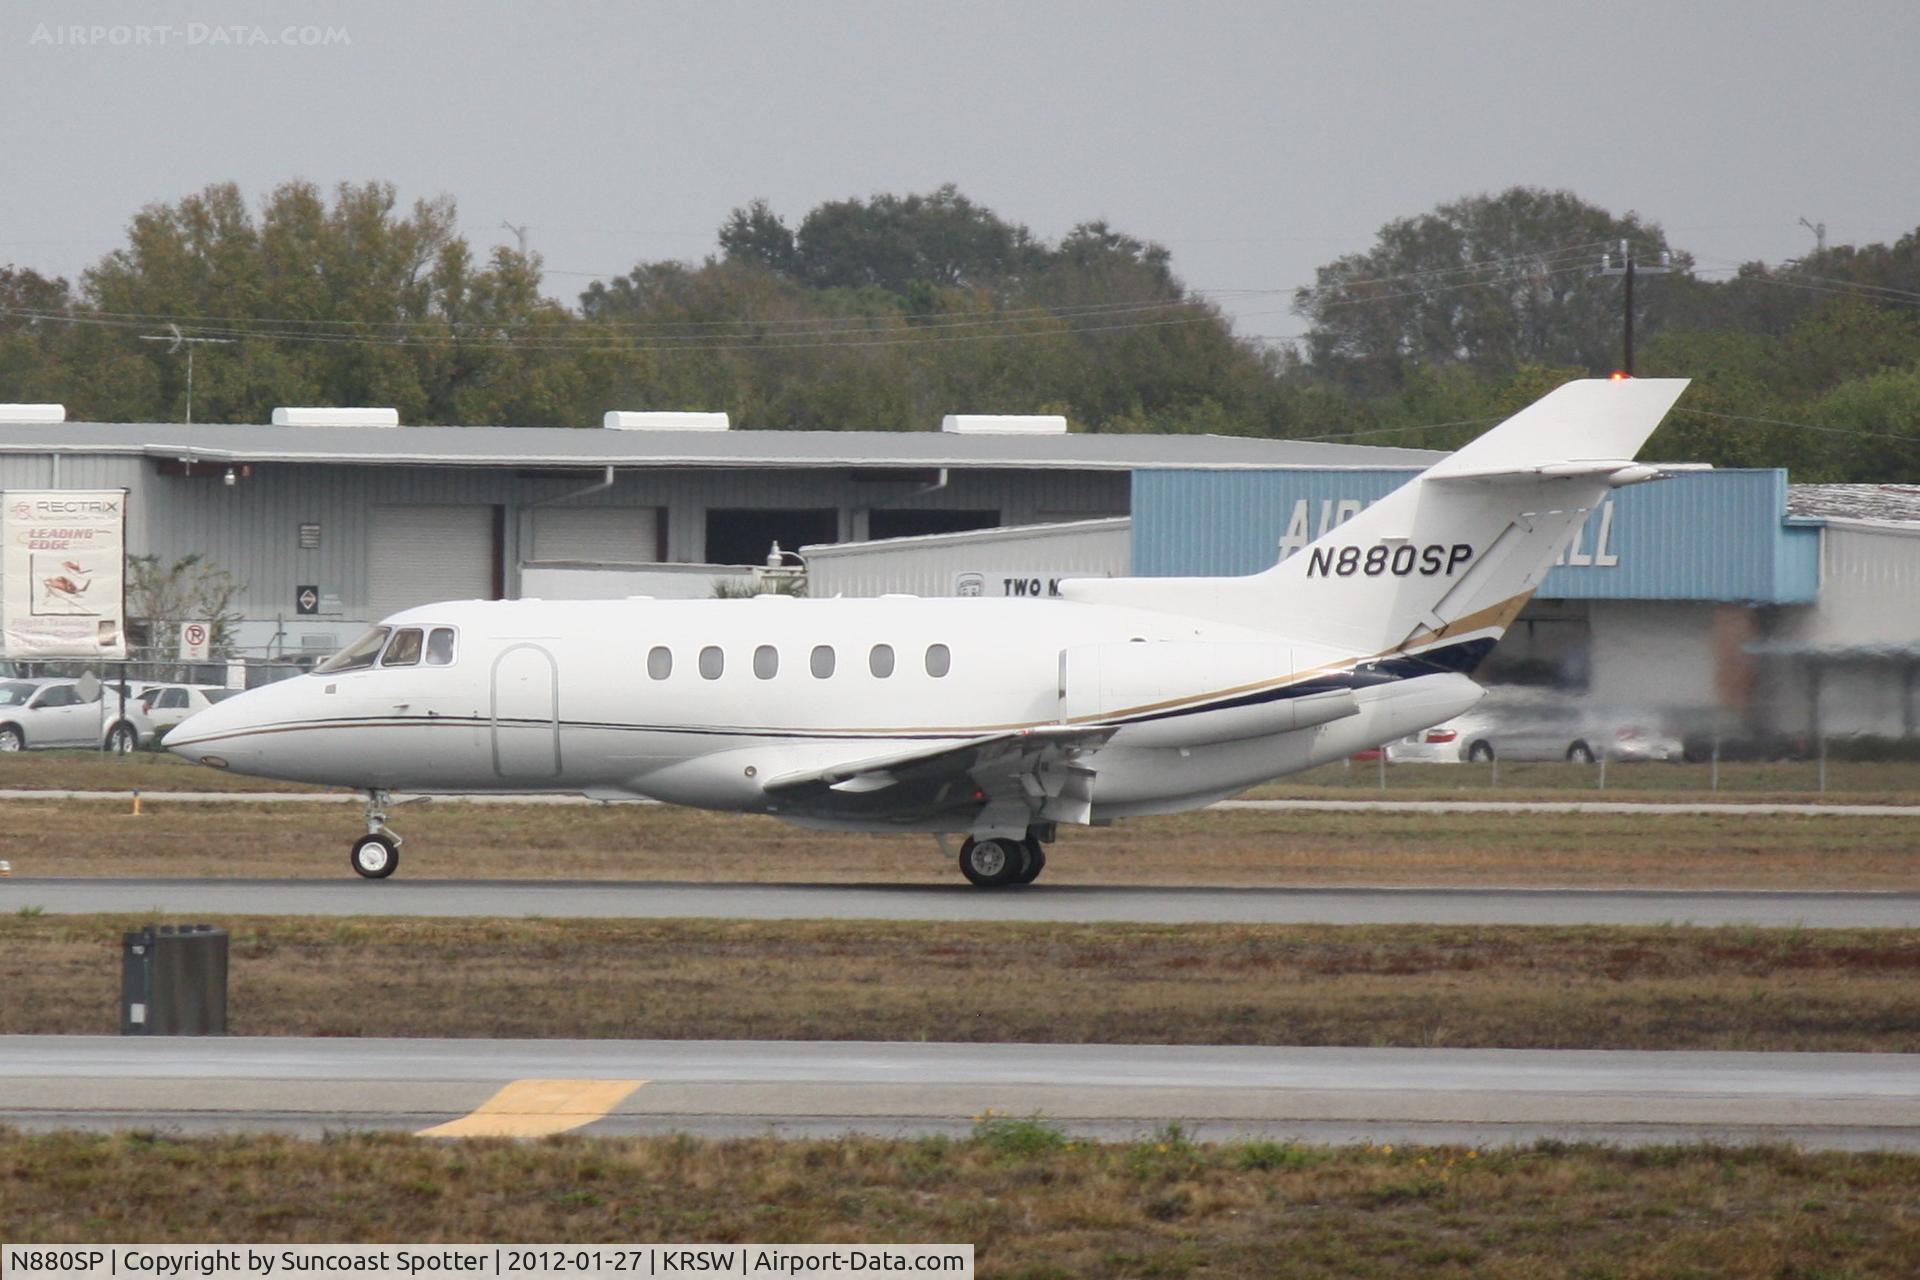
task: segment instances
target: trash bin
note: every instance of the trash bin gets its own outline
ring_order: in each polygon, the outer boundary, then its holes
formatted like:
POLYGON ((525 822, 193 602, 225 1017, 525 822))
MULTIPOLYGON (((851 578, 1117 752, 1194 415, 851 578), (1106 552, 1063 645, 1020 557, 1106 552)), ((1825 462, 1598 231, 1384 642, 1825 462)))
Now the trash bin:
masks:
POLYGON ((221 1035, 227 1032, 227 992, 229 936, 225 930, 203 925, 149 927, 123 936, 123 974, 121 1008, 121 1035, 221 1035))

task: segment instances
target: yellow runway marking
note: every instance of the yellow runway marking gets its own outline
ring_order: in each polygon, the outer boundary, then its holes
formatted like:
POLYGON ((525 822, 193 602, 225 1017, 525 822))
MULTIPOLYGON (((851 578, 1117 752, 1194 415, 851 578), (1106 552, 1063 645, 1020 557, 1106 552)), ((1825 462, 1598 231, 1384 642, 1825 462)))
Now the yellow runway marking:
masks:
POLYGON ((601 1119, 647 1081, 637 1080, 531 1079, 510 1082, 466 1117, 418 1131, 418 1136, 451 1137, 530 1137, 562 1133, 601 1119))

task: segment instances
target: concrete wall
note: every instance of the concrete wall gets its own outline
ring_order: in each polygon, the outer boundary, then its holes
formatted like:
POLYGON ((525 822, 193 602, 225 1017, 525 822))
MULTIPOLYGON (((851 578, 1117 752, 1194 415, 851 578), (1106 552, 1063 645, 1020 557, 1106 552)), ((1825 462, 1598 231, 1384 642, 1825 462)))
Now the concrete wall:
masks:
POLYGON ((1668 708, 1705 709, 1718 705, 1719 666, 1714 643, 1714 604, 1686 602, 1592 601, 1591 608, 1590 696, 1595 705, 1645 709, 1668 708))

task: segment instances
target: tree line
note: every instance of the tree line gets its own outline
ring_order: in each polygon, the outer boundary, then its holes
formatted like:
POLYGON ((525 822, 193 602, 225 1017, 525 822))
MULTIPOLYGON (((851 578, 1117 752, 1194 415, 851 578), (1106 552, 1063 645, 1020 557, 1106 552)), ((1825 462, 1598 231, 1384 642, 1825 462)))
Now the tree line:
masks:
POLYGON ((1217 304, 1181 282, 1165 248, 1092 220, 1049 242, 955 190, 824 202, 792 224, 763 200, 731 211, 703 262, 651 261, 589 287, 569 304, 544 293, 540 258, 502 247, 480 255, 460 233, 450 198, 401 205, 389 184, 344 185, 331 193, 290 181, 253 206, 230 184, 137 212, 124 243, 70 282, 17 265, 0 268, 0 400, 62 401, 76 419, 178 421, 186 411, 185 361, 148 336, 172 331, 227 340, 195 357, 193 419, 259 422, 281 404, 393 404, 406 422, 589 426, 608 408, 725 410, 745 426, 817 429, 926 429, 944 412, 1062 413, 1083 432, 1208 432, 1452 447, 1566 378, 1608 373, 1620 360, 1622 281, 1600 273, 1603 254, 1670 268, 1637 283, 1638 374, 1690 376, 1696 385, 1650 447, 1650 456, 1731 466, 1792 466, 1797 480, 1920 480, 1920 230, 1888 245, 1822 247, 1793 263, 1704 265, 1640 214, 1615 215, 1568 192, 1522 188, 1465 198, 1383 226, 1369 246, 1325 264, 1291 300, 1306 329, 1299 343, 1270 345, 1238 335, 1217 304))

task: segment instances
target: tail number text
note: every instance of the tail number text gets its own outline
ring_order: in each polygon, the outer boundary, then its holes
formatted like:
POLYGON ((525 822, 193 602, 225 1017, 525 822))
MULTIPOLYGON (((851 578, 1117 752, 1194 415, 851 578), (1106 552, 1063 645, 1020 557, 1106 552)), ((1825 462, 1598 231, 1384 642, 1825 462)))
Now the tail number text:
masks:
POLYGON ((1417 573, 1422 576, 1452 575, 1473 556, 1474 550, 1470 544, 1432 544, 1418 546, 1408 543, 1379 544, 1364 548, 1356 545, 1310 548, 1307 576, 1409 576, 1417 573))

